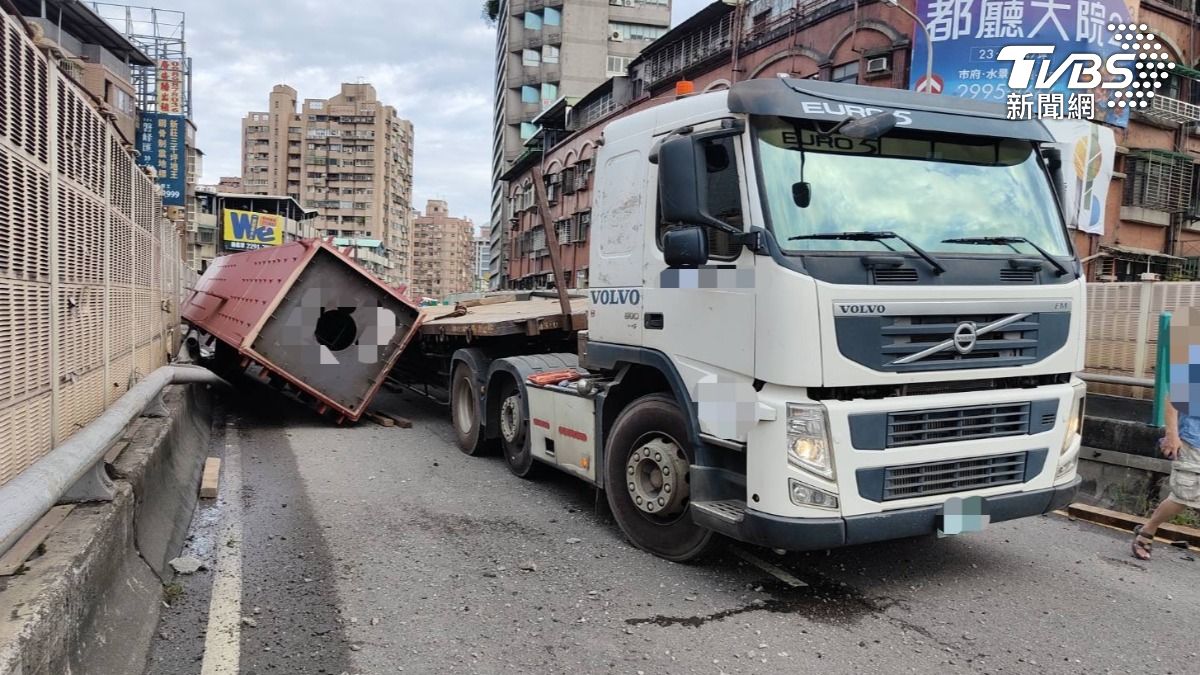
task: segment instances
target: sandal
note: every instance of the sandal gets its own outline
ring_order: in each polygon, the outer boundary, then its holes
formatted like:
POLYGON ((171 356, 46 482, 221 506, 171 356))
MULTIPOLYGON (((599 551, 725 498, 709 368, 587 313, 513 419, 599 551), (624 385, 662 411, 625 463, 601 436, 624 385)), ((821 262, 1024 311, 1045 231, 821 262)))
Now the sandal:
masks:
POLYGON ((1137 525, 1133 531, 1135 536, 1131 546, 1132 553, 1134 557, 1140 560, 1147 561, 1151 559, 1151 551, 1153 543, 1153 535, 1146 535, 1142 533, 1142 525, 1137 525))

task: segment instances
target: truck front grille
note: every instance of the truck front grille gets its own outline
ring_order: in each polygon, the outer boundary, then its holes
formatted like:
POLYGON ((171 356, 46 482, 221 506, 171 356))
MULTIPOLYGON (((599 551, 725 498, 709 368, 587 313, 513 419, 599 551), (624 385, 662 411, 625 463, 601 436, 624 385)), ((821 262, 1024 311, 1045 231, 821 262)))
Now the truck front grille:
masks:
POLYGON ((888 501, 1022 483, 1024 481, 1027 453, 1022 452, 997 456, 892 467, 884 469, 883 500, 888 501))
POLYGON ((1028 433, 1030 408, 1030 403, 1014 403, 1010 404, 950 408, 922 411, 895 412, 888 415, 886 447, 891 448, 933 443, 1001 437, 1028 433))
POLYGON ((885 317, 881 329, 883 340, 882 353, 887 365, 899 370, 920 370, 938 367, 972 367, 1021 365, 1035 361, 1037 357, 1039 321, 1038 314, 1032 314, 993 332, 980 335, 973 350, 964 355, 951 346, 910 362, 900 363, 905 357, 917 355, 951 338, 962 323, 970 322, 981 328, 1002 319, 1009 315, 994 314, 973 316, 909 316, 885 317))

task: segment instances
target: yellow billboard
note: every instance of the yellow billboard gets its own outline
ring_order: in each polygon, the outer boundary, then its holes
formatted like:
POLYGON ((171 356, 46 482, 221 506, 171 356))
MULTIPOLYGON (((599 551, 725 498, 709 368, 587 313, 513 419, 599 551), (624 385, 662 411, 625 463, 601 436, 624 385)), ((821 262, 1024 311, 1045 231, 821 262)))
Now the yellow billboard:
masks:
POLYGON ((223 220, 223 240, 227 250, 250 250, 280 245, 284 242, 285 220, 283 216, 230 209, 225 209, 223 220))

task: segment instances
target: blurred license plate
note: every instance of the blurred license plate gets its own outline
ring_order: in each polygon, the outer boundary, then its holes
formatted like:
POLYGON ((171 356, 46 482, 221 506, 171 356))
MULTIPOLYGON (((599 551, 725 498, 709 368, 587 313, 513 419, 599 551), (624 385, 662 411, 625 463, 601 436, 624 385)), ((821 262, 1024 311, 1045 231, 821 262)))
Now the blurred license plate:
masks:
POLYGON ((991 518, 985 511, 985 504, 981 497, 956 498, 947 499, 938 518, 938 537, 943 537, 983 531, 991 518))

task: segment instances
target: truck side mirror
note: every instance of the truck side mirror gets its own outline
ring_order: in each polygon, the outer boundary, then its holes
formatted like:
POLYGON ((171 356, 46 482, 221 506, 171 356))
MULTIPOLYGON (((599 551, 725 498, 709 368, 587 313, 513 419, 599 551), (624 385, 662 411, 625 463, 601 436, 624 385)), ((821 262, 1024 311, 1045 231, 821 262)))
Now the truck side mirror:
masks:
POLYGON ((736 231, 731 226, 712 215, 708 201, 707 179, 712 166, 734 161, 723 148, 712 146, 710 141, 716 138, 732 136, 733 132, 722 130, 715 133, 696 133, 669 138, 659 146, 657 154, 661 215, 665 222, 686 225, 700 225, 728 231, 736 231))
POLYGON ((709 257, 709 251, 706 231, 704 227, 695 226, 667 230, 663 235, 663 249, 665 262, 669 268, 695 268, 706 263, 709 257))
POLYGON ((1062 168, 1062 154, 1059 148, 1055 147, 1043 146, 1041 150, 1042 155, 1051 178, 1052 186, 1060 205, 1064 203, 1066 194, 1065 178, 1062 168))

